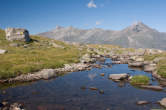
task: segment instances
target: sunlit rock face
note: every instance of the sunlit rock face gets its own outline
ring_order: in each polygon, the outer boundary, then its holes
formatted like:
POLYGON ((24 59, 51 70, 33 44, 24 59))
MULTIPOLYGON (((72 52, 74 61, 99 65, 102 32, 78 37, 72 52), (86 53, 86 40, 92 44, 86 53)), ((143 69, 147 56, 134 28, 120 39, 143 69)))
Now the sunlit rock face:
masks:
POLYGON ((5 30, 6 34, 6 39, 10 41, 22 41, 29 42, 30 40, 30 38, 28 30, 20 28, 8 28, 5 30))

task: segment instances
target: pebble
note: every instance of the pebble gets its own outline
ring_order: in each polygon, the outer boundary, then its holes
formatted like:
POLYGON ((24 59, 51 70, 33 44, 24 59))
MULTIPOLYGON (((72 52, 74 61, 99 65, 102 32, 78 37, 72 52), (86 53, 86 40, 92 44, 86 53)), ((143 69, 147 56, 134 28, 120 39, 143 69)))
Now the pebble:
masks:
POLYGON ((139 101, 138 100, 137 105, 144 105, 150 103, 147 101, 139 101))
POLYGON ((99 75, 103 76, 106 74, 102 73, 99 75))
POLYGON ((88 89, 93 90, 97 90, 99 89, 95 87, 91 87, 88 89))
POLYGON ((104 90, 99 90, 100 95, 101 94, 104 94, 104 90))

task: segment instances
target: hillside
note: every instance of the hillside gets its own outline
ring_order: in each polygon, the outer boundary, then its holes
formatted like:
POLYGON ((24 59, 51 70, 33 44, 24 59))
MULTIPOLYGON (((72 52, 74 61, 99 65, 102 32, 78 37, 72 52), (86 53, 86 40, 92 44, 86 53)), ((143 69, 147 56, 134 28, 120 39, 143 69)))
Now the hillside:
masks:
POLYGON ((19 41, 15 41, 11 42, 6 40, 5 37, 5 32, 2 30, 0 30, 0 49, 8 50, 7 51, 7 53, 0 55, 1 60, 0 61, 0 79, 3 78, 13 77, 17 76, 21 74, 26 74, 26 73, 38 71, 42 69, 55 68, 63 67, 64 64, 73 63, 78 62, 81 55, 84 51, 80 52, 77 46, 66 44, 63 42, 46 38, 35 36, 31 36, 32 40, 30 43, 27 43, 19 41))
POLYGON ((59 40, 71 42, 75 42, 91 44, 109 44, 118 45, 127 48, 129 47, 134 48, 150 48, 161 49, 166 50, 166 44, 165 46, 166 38, 166 33, 162 33, 157 31, 157 30, 151 28, 141 22, 137 22, 139 23, 134 24, 120 31, 106 30, 97 28, 84 30, 83 29, 79 29, 72 27, 63 27, 57 26, 56 29, 52 30, 51 31, 38 34, 38 35, 56 39, 59 40))

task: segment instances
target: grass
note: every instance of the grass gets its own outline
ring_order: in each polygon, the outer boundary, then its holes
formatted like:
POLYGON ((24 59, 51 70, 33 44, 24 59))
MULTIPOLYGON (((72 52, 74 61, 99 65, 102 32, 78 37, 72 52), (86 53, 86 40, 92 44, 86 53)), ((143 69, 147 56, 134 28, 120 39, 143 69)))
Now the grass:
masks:
POLYGON ((163 53, 151 55, 144 55, 144 59, 147 61, 152 61, 156 58, 161 57, 166 57, 166 53, 164 51, 163 53))
MULTIPOLYGON (((157 72, 161 77, 166 78, 166 59, 162 59, 164 60, 160 60, 157 65, 157 72)), ((145 55, 144 58, 146 61, 153 61, 155 58, 164 57, 166 58, 166 53, 164 52, 160 54, 149 55, 145 55)))
POLYGON ((149 77, 142 75, 135 75, 137 76, 133 76, 130 82, 132 85, 148 85, 150 81, 149 77))
POLYGON ((157 64, 157 72, 161 77, 166 78, 166 60, 162 60, 158 62, 160 63, 157 64))
POLYGON ((97 44, 90 44, 87 46, 91 48, 95 48, 99 50, 101 51, 99 52, 104 52, 105 51, 109 52, 112 51, 116 54, 122 54, 126 52, 135 52, 135 49, 133 48, 123 48, 119 46, 107 44, 99 44, 101 45, 97 44))
POLYGON ((50 39, 42 37, 35 36, 31 36, 31 37, 33 40, 32 42, 28 43, 15 41, 11 42, 6 40, 5 37, 5 32, 2 30, 0 30, 0 49, 4 49, 8 51, 8 53, 1 55, 0 56, 1 60, 0 61, 0 79, 5 78, 13 77, 17 76, 21 74, 26 74, 26 73, 38 71, 42 69, 52 68, 56 68, 63 67, 64 64, 70 63, 74 63, 79 62, 79 58, 82 57, 80 56, 86 52, 85 48, 83 51, 81 51, 77 48, 79 47, 73 46, 75 45, 66 44, 63 42, 50 39), (51 45, 51 43, 57 43, 55 44, 65 47, 63 48, 56 48, 51 45), (16 43, 20 45, 19 47, 11 47, 10 44, 12 43, 16 43), (27 45, 27 48, 24 47, 24 45, 27 45))

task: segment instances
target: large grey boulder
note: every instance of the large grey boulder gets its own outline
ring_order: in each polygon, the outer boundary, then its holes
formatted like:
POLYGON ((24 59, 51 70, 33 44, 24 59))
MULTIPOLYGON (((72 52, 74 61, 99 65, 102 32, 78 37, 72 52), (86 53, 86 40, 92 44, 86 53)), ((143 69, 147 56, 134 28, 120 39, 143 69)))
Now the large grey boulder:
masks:
POLYGON ((29 34, 28 30, 20 28, 7 28, 6 30, 5 28, 6 35, 6 39, 10 41, 16 41, 14 40, 29 42, 30 40, 29 34))

